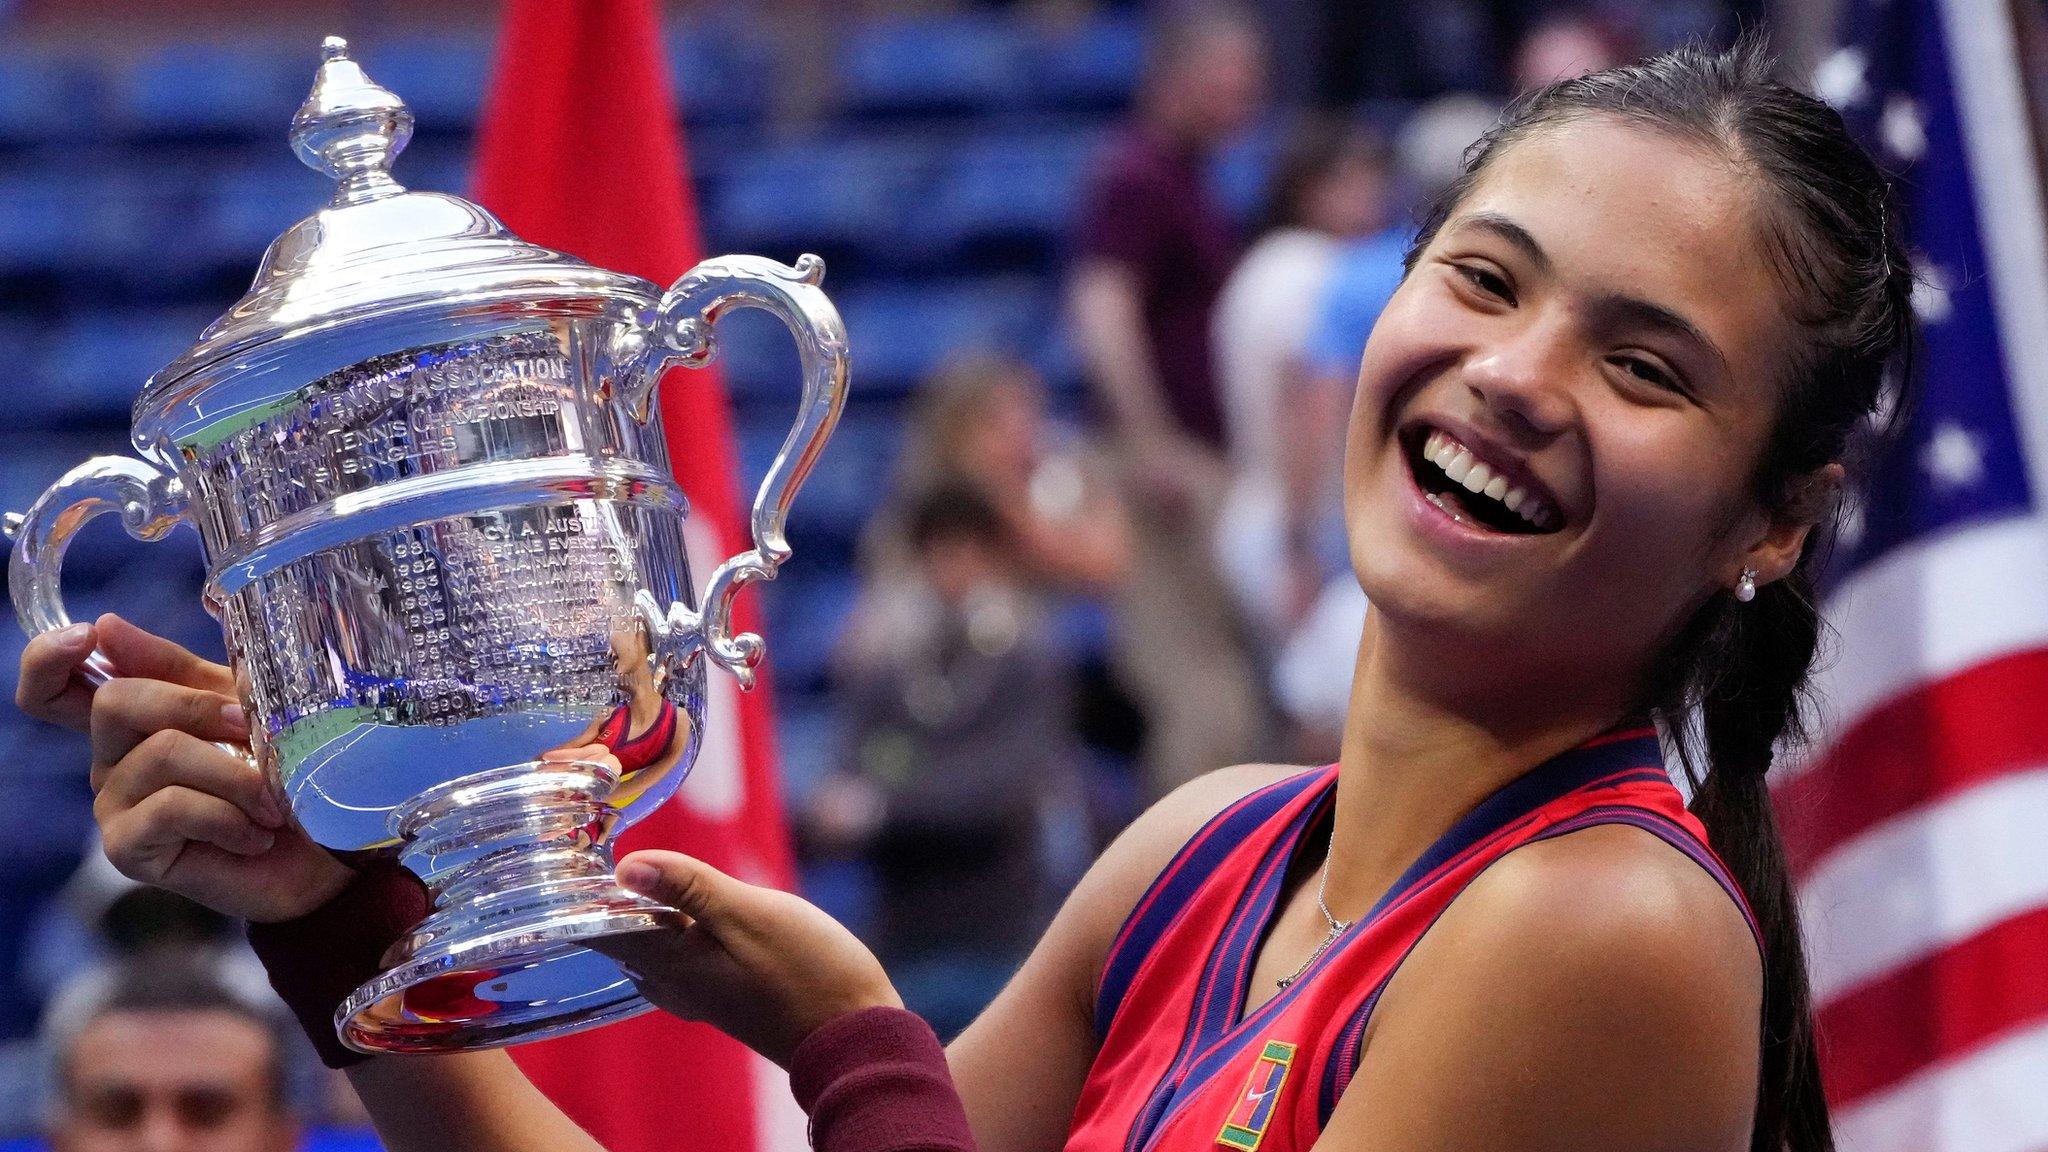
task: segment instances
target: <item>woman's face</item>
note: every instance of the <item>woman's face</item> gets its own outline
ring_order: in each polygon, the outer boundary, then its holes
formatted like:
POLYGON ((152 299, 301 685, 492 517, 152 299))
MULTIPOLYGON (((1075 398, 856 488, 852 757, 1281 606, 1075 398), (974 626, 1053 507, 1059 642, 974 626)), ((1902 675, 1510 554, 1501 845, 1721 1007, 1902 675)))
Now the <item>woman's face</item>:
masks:
POLYGON ((1344 157, 1311 185, 1303 213, 1310 228, 1332 235, 1345 237, 1363 235, 1385 225, 1387 185, 1384 170, 1367 156, 1353 153, 1344 157))
POLYGON ((1633 677, 1683 619, 1772 547, 1766 580, 1795 560, 1803 528, 1775 523, 1751 499, 1749 481, 1763 448, 1793 327, 1781 304, 1781 288, 1758 243, 1758 204, 1750 176, 1698 146, 1602 117, 1543 129, 1502 151, 1423 253, 1370 334, 1349 430, 1345 503, 1355 570, 1384 625, 1425 627, 1434 652, 1485 679, 1633 677), (1484 482, 1476 494, 1451 476, 1484 482))
POLYGON ((1027 483, 1038 462, 1043 413, 1038 395, 1025 384, 1006 383, 991 390, 971 426, 962 466, 972 473, 1006 485, 1027 483))

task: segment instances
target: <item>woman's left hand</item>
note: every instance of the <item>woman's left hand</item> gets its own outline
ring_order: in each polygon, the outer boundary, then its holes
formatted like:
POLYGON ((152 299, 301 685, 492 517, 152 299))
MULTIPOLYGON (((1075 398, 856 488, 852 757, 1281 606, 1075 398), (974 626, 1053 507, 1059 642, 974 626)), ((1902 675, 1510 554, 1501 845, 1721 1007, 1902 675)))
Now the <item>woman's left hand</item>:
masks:
POLYGON ((878 1006, 901 1007, 901 1001, 876 957, 848 930, 812 904, 792 894, 739 881, 687 855, 651 849, 633 853, 620 862, 616 875, 623 886, 677 910, 676 928, 604 938, 592 945, 624 966, 642 994, 660 1008, 680 1018, 708 1023, 785 1068, 800 1041, 837 1015, 878 1006))

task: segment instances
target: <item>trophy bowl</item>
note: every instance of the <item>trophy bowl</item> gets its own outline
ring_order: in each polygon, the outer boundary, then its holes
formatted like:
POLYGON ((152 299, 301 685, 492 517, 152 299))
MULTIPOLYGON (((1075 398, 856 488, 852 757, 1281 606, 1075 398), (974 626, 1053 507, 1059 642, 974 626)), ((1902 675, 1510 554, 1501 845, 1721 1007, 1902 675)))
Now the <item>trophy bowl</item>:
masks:
MULTIPOLYGON (((430 885, 434 908, 335 1015, 342 1040, 363 1051, 430 1051, 498 1046, 569 1033, 648 1009, 629 979, 590 940, 662 926, 665 910, 613 882, 610 838, 673 795, 699 748, 708 663, 750 684, 763 644, 731 627, 734 594, 787 559, 785 514, 841 413, 849 377, 844 326, 820 288, 822 262, 733 256, 704 261, 667 290, 519 240, 482 208, 454 196, 405 190, 387 170, 411 134, 411 113, 330 40, 290 138, 301 159, 339 181, 334 198, 271 245, 246 296, 144 386, 133 411, 133 457, 95 457, 64 475, 22 516, 8 516, 10 597, 31 635, 68 625, 58 583, 65 547, 88 520, 112 511, 138 539, 157 540, 182 521, 197 529, 207 563, 203 602, 220 621, 253 731, 248 751, 311 840, 351 860, 396 857, 430 885), (798 342, 804 374, 798 419, 753 499, 751 549, 720 564, 699 601, 685 555, 686 498, 673 479, 656 409, 656 385, 667 368, 709 363, 718 316, 738 306, 765 309, 785 322, 798 342)), ((102 680, 118 671, 95 653, 87 674, 102 680)))

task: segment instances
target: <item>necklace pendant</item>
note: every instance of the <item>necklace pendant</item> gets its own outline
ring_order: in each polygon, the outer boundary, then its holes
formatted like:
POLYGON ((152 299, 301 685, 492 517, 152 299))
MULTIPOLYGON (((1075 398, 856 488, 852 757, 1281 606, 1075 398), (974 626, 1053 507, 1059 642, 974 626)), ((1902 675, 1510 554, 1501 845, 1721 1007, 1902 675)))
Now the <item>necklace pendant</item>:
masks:
POLYGON ((1339 938, 1350 925, 1345 922, 1338 922, 1333 920, 1326 935, 1293 973, 1277 981, 1277 989, 1283 991, 1302 976, 1339 938))

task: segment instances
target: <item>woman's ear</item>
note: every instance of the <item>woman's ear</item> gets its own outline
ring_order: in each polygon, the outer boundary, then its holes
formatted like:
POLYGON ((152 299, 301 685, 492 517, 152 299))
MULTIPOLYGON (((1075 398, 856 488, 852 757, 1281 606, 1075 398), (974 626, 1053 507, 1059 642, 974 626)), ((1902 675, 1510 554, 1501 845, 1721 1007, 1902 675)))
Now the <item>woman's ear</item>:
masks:
MULTIPOLYGON (((1743 554, 1741 566, 1755 573, 1755 584, 1760 587, 1785 577, 1796 566, 1810 531, 1831 512, 1843 489, 1846 473, 1840 462, 1832 462, 1788 481, 1781 507, 1770 516, 1761 533, 1743 554)), ((1723 583, 1732 589, 1740 574, 1736 573, 1723 583)))

